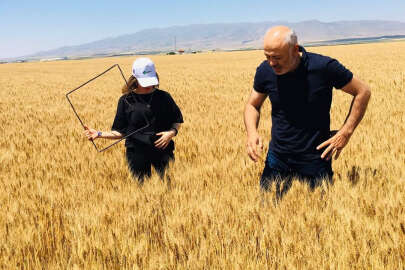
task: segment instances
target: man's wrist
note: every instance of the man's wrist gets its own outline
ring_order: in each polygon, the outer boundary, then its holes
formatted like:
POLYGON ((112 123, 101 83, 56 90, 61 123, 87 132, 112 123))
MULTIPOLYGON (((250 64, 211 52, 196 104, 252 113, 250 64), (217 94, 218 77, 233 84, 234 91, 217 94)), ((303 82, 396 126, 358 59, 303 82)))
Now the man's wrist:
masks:
POLYGON ((355 130, 345 127, 343 127, 342 130, 341 129, 343 135, 347 137, 351 137, 354 131, 355 130))
POLYGON ((98 131, 97 133, 97 137, 100 138, 101 138, 102 134, 102 131, 98 131))
POLYGON ((254 136, 252 137, 256 137, 259 136, 259 132, 258 134, 257 130, 251 130, 253 131, 249 131, 248 130, 247 135, 248 138, 254 136))

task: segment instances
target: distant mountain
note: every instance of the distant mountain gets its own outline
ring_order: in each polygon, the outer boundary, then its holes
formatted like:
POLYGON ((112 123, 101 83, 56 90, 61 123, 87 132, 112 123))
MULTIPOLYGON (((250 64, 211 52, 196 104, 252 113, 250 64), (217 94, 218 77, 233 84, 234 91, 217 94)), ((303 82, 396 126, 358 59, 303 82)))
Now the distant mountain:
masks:
POLYGON ((262 45, 262 39, 264 34, 269 27, 282 24, 293 28, 297 33, 300 44, 329 40, 357 38, 397 35, 405 35, 405 23, 393 21, 340 21, 327 23, 314 20, 294 23, 280 21, 270 22, 248 23, 210 24, 175 26, 164 28, 159 28, 147 29, 131 34, 96 41, 76 46, 68 46, 41 52, 24 57, 34 59, 57 57, 74 57, 103 55, 127 53, 137 53, 157 51, 166 51, 173 50, 174 46, 174 40, 176 37, 176 47, 189 50, 229 49, 260 48, 262 45))

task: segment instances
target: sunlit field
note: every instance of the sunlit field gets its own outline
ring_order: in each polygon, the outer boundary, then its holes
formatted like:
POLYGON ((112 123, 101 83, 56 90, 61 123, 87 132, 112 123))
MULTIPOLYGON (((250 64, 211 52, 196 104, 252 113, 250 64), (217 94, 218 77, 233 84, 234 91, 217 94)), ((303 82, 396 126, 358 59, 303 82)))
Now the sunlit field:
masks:
MULTIPOLYGON (((128 57, 52 62, 0 64, 0 269, 360 269, 405 269, 405 42, 387 43, 310 48, 306 49, 336 58, 371 87, 372 95, 366 115, 338 160, 333 162, 334 186, 320 187, 311 192, 305 183, 295 182, 283 199, 276 203, 274 189, 264 195, 259 188, 259 177, 264 166, 265 152, 258 163, 251 162, 245 151, 246 136, 243 121, 243 109, 251 89, 256 68, 264 58, 262 51, 197 54, 193 55, 153 56, 161 81, 160 88, 170 92, 182 111, 185 122, 176 138, 175 162, 169 171, 170 181, 161 181, 155 174, 141 187, 132 179, 126 165, 124 141, 100 154, 83 135, 83 129, 66 99, 65 94, 117 62, 128 78, 134 57, 128 57)), ((111 127, 123 81, 116 68, 104 76, 73 93, 71 97, 80 116, 87 125, 106 131, 111 127)), ((350 106, 351 97, 335 89, 331 112, 331 129, 341 128, 350 106)), ((268 146, 270 138, 270 104, 267 100, 261 114, 260 132, 268 146)), ((113 142, 97 140, 98 147, 104 147, 113 142)))

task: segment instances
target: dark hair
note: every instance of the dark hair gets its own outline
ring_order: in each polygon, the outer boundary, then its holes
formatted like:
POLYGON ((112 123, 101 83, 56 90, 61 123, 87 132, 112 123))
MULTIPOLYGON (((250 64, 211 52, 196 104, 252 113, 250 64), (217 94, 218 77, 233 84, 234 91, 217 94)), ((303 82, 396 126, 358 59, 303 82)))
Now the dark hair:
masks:
MULTIPOLYGON (((125 94, 126 94, 138 88, 138 82, 136 78, 132 75, 128 78, 128 81, 126 85, 125 83, 123 87, 122 88, 122 93, 125 94)), ((157 73, 156 72, 156 76, 159 82, 159 77, 157 73)), ((159 85, 155 85, 155 87, 159 87, 159 85)))

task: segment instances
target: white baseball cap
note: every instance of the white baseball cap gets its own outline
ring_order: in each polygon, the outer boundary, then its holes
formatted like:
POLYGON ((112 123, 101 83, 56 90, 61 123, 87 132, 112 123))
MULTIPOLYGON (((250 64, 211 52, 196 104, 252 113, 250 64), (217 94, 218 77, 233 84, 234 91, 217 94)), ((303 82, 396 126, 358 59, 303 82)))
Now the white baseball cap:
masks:
POLYGON ((158 85, 159 83, 156 73, 155 66, 151 59, 144 57, 136 59, 133 63, 132 70, 132 74, 137 80, 139 84, 143 87, 158 85))

